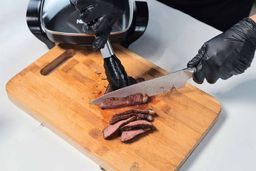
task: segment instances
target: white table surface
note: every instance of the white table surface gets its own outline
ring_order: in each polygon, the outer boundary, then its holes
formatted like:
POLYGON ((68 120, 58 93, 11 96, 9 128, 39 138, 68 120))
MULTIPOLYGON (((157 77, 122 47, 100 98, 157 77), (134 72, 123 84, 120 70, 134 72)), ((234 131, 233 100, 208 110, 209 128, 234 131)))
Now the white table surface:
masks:
MULTIPOLYGON (((0 170, 5 171, 43 171, 47 170, 52 171, 99 171, 99 166, 85 156, 62 139, 43 126, 9 101, 6 94, 5 87, 6 82, 13 76, 48 50, 44 45, 32 35, 26 25, 25 14, 28 0, 17 0, 7 1, 1 1, 0 12, 0 39, 1 43, 0 72, 0 170)), ((251 67, 244 74, 232 78, 227 81, 219 81, 213 85, 205 83, 202 85, 195 85, 217 98, 222 104, 222 112, 219 119, 216 124, 181 168, 182 171, 188 170, 191 171, 225 171, 256 170, 255 160, 256 148, 256 63, 255 59, 251 67)), ((148 28, 144 36, 132 45, 130 49, 147 58, 167 70, 172 71, 184 67, 190 58, 192 58, 203 43, 221 32, 200 22, 180 12, 170 8, 153 0, 149 0, 150 12, 150 19, 148 28)))

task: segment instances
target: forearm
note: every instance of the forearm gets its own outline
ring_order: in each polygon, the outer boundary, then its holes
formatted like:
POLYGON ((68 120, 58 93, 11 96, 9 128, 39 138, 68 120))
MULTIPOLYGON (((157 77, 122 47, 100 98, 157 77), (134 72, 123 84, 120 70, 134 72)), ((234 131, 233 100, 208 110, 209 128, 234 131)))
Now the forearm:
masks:
POLYGON ((253 15, 249 17, 252 19, 255 23, 256 21, 256 14, 253 15))

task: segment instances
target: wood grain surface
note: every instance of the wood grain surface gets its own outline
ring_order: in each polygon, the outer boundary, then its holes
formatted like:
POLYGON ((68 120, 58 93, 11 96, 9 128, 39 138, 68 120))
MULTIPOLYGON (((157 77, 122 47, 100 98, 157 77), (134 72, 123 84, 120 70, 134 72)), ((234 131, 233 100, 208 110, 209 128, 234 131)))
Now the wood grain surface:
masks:
MULTIPOLYGON (((155 119, 154 124, 157 128, 157 131, 147 136, 132 144, 122 144, 118 138, 110 141, 103 140, 102 131, 113 114, 129 109, 127 108, 107 110, 101 110, 96 106, 90 104, 91 100, 103 94, 107 85, 106 77, 104 73, 103 62, 102 58, 99 53, 88 50, 76 50, 75 55, 46 76, 40 74, 40 70, 63 53, 66 50, 56 46, 48 52, 15 76, 8 83, 6 87, 9 98, 19 107, 30 114, 73 145, 100 165, 107 170, 134 171, 158 171, 177 170, 214 124, 220 112, 220 104, 212 97, 192 86, 188 84, 183 88, 155 97, 152 102, 146 105, 140 106, 140 108, 151 108, 157 112, 159 116, 155 119)), ((164 70, 128 50, 118 46, 116 50, 117 55, 124 65, 129 75, 137 78, 142 77, 146 79, 151 79, 166 74, 164 70)))

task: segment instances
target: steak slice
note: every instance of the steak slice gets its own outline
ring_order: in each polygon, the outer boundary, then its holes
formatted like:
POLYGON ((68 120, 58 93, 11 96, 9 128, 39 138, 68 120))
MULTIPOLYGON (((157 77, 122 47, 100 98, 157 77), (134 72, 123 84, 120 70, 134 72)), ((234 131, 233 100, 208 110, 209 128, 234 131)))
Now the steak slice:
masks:
POLYGON ((138 117, 135 119, 140 120, 146 120, 150 122, 153 122, 154 119, 152 115, 145 114, 141 114, 139 113, 134 116, 138 117))
POLYGON ((149 128, 145 129, 132 130, 128 131, 123 131, 121 135, 121 142, 126 143, 131 143, 139 139, 152 132, 153 130, 149 128))
POLYGON ((103 137, 106 139, 112 139, 117 137, 120 136, 121 133, 120 128, 125 125, 128 124, 128 123, 133 121, 137 119, 136 118, 135 116, 133 117, 131 117, 127 119, 120 121, 112 125, 110 125, 103 130, 103 137))
POLYGON ((122 120, 126 119, 133 116, 137 116, 137 119, 142 119, 147 120, 152 122, 153 121, 153 117, 156 113, 152 110, 151 109, 145 110, 135 109, 131 109, 133 110, 130 110, 120 113, 114 115, 110 121, 110 124, 114 124, 119 121, 122 120))
POLYGON ((154 115, 155 113, 156 112, 151 109, 131 109, 129 110, 115 115, 120 115, 132 113, 138 113, 149 114, 154 115))
POLYGON ((141 120, 141 119, 150 121, 151 123, 154 119, 153 116, 148 114, 136 113, 130 113, 132 114, 121 115, 117 117, 111 119, 110 122, 111 125, 115 124, 115 123, 125 119, 129 118, 133 116, 136 116, 137 120, 141 120))
POLYGON ((132 110, 128 110, 124 112, 119 113, 114 115, 113 118, 118 116, 123 115, 134 113, 139 113, 146 114, 155 115, 156 114, 155 111, 154 111, 151 109, 144 109, 146 110, 138 109, 130 109, 132 110))
POLYGON ((151 130, 155 129, 154 125, 151 123, 147 121, 143 120, 135 120, 137 121, 130 122, 127 124, 126 124, 119 129, 123 132, 124 131, 136 130, 141 129, 145 130, 146 129, 151 129, 151 130))
POLYGON ((139 105, 147 103, 149 100, 149 96, 138 93, 139 94, 135 94, 125 97, 114 97, 105 99, 100 105, 100 108, 103 109, 110 109, 124 107, 128 106, 139 105))

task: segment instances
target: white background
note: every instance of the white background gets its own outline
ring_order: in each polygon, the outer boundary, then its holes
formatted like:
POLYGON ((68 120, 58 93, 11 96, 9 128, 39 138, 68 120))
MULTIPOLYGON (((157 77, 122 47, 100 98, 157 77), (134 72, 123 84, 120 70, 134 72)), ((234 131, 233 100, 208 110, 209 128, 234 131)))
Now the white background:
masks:
MULTIPOLYGON (((98 171, 99 167, 93 162, 56 135, 50 131, 28 115, 19 109, 8 100, 5 89, 6 82, 13 76, 48 50, 45 45, 35 38, 27 28, 25 16, 28 0, 6 0, 1 2, 0 11, 0 48, 1 52, 0 61, 0 170, 5 171, 43 171, 47 170, 54 171, 98 171)), ((223 110, 217 123, 185 163, 181 169, 183 171, 187 170, 192 171, 225 171, 256 170, 255 159, 256 147, 256 63, 255 59, 251 68, 247 70, 245 74, 234 77, 226 81, 220 81, 212 86, 206 83, 199 85, 193 84, 216 97, 222 104, 223 110)), ((188 60, 192 58, 203 43, 220 32, 182 13, 157 2, 153 0, 149 2, 150 10, 150 19, 148 28, 144 36, 129 48, 164 68, 171 71, 185 67, 188 60)))

